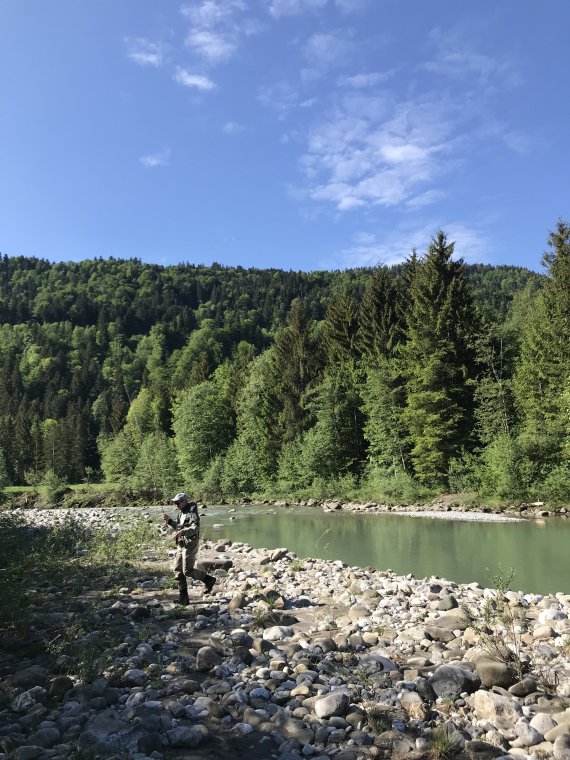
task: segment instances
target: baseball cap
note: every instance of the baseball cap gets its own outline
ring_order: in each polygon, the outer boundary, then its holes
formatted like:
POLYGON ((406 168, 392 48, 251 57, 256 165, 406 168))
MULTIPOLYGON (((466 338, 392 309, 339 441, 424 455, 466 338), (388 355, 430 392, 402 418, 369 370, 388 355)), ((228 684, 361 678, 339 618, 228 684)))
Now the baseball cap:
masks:
POLYGON ((175 496, 170 500, 175 503, 176 503, 180 501, 187 500, 188 500, 188 497, 186 493, 182 492, 175 494, 175 496))

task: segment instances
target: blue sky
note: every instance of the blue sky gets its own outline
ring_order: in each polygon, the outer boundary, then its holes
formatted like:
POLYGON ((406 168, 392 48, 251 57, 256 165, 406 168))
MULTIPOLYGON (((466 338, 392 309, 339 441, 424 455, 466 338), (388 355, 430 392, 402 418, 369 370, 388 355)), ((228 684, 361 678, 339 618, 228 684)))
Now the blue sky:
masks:
POLYGON ((171 265, 182 261, 291 269, 334 269, 401 261, 415 245, 421 254, 439 226, 456 242, 456 252, 470 262, 523 265, 538 270, 548 234, 559 216, 569 220, 569 126, 570 1, 500 0, 483 2, 448 0, 195 0, 0 0, 0 252, 62 261, 114 256, 171 265))

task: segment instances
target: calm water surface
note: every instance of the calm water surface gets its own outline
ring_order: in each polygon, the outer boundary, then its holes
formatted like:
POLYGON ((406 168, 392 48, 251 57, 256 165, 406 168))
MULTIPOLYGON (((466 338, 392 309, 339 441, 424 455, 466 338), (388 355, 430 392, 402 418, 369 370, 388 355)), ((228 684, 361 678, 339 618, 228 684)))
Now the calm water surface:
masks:
POLYGON ((319 557, 325 559, 340 559, 350 565, 373 566, 379 569, 391 569, 401 575, 411 573, 418 578, 434 575, 463 583, 477 581, 484 585, 492 585, 491 578, 498 572, 512 569, 516 572, 510 586, 516 590, 538 593, 570 592, 570 564, 569 560, 570 520, 562 518, 508 523, 488 523, 419 518, 386 514, 370 515, 345 512, 324 513, 318 508, 297 507, 275 508, 265 505, 249 505, 245 507, 211 506, 202 520, 203 536, 210 538, 223 537, 248 543, 255 547, 286 547, 301 557, 319 557))

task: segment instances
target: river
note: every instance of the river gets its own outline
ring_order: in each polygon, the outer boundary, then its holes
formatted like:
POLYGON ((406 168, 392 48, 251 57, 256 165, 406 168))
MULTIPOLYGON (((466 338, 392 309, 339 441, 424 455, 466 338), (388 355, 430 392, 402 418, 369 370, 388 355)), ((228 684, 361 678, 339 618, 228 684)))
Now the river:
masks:
POLYGON ((492 586, 497 573, 507 574, 512 569, 514 575, 510 585, 513 590, 543 594, 559 592, 570 593, 570 563, 567 558, 570 542, 570 520, 552 517, 541 520, 514 522, 481 522, 437 519, 381 514, 371 515, 347 512, 323 513, 320 508, 299 507, 279 508, 266 505, 233 506, 210 506, 202 520, 202 535, 208 538, 226 538, 268 548, 286 547, 301 557, 318 557, 326 559, 339 559, 350 565, 373 566, 379 569, 390 569, 401 575, 412 574, 418 578, 434 575, 463 583, 477 581, 485 586, 492 586))

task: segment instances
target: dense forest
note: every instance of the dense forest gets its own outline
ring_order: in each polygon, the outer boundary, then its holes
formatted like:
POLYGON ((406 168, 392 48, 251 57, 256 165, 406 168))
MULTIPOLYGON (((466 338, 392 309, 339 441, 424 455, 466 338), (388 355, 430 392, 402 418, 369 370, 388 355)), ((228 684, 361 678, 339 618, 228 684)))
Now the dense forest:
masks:
POLYGON ((57 264, 34 258, 0 256, 0 485, 37 484, 54 477, 69 484, 100 479, 120 487, 166 494, 182 488, 200 497, 271 495, 350 496, 354 498, 416 500, 438 491, 469 492, 494 500, 529 499, 570 503, 570 228, 561 220, 548 238, 544 275, 510 266, 466 265, 454 255, 454 244, 439 230, 424 254, 413 252, 400 267, 307 273, 184 264, 165 267, 130 260, 102 259, 57 264))

